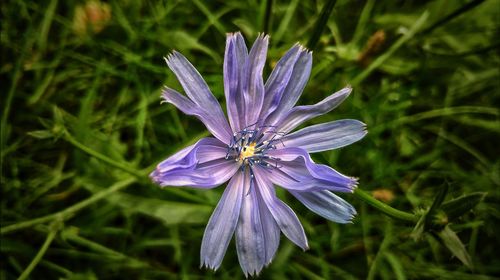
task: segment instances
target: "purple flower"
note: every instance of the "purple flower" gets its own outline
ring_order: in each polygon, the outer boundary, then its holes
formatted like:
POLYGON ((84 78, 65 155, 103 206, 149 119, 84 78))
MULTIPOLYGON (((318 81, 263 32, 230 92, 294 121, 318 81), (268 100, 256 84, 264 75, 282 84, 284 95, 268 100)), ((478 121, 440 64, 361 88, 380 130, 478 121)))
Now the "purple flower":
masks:
POLYGON ((201 76, 185 57, 175 51, 166 58, 167 64, 177 77, 186 93, 187 97, 165 86, 162 96, 165 101, 171 103, 186 114, 195 116, 203 122, 214 137, 204 138, 177 153, 160 163, 150 176, 153 181, 161 186, 188 186, 198 188, 212 188, 229 181, 221 198, 207 225, 201 247, 201 264, 215 270, 219 267, 232 237, 235 232, 238 258, 243 271, 247 276, 257 274, 272 261, 279 244, 280 231, 289 239, 304 250, 308 248, 307 239, 302 226, 295 213, 275 195, 275 185, 283 187, 312 211, 329 220, 339 223, 349 223, 357 212, 352 206, 331 191, 352 192, 356 185, 356 179, 341 174, 328 166, 314 163, 309 154, 339 148, 360 140, 366 133, 365 125, 360 121, 348 119, 314 125, 292 132, 297 127, 306 121, 330 111, 340 104, 352 91, 348 86, 314 105, 294 106, 309 79, 313 54, 300 45, 293 46, 280 60, 265 84, 262 77, 262 73, 266 58, 269 36, 259 35, 249 53, 241 33, 234 33, 227 36, 224 64, 224 85, 229 123, 216 99, 201 76))

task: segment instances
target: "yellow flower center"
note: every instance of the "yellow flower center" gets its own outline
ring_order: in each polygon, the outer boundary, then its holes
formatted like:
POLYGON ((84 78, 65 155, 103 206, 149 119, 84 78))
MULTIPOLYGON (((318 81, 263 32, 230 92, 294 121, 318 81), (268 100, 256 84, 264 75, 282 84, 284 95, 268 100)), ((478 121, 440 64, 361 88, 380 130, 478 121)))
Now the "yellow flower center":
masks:
POLYGON ((250 144, 243 147, 239 156, 239 160, 242 161, 253 156, 254 156, 256 143, 254 142, 250 143, 250 144))

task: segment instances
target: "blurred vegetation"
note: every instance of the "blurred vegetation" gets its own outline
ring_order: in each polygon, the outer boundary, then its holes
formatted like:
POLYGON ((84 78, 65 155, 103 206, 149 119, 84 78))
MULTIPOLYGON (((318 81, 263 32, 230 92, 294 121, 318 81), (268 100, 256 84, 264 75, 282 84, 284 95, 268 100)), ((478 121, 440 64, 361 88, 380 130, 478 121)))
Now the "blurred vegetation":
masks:
POLYGON ((1 5, 1 171, 1 279, 227 279, 244 279, 232 243, 218 272, 199 268, 199 249, 205 225, 224 187, 206 191, 183 188, 158 188, 145 177, 159 161, 208 134, 198 120, 183 115, 171 105, 160 105, 161 85, 182 89, 162 59, 174 48, 187 56, 202 74, 220 102, 224 103, 222 68, 226 32, 242 31, 249 45, 262 30, 271 35, 266 76, 283 53, 297 41, 314 48, 312 75, 299 104, 312 104, 350 83, 354 93, 334 112, 314 119, 310 124, 342 118, 360 119, 368 125, 369 133, 362 141, 342 149, 313 155, 316 161, 328 164, 346 174, 359 177, 360 188, 397 209, 423 216, 418 225, 392 219, 350 194, 345 196, 360 212, 352 225, 337 225, 315 215, 284 192, 279 193, 296 212, 305 228, 311 249, 304 253, 283 237, 274 262, 262 272, 261 279, 487 279, 500 276, 499 240, 500 162, 498 143, 500 131, 499 113, 500 85, 500 1, 444 1, 345 1, 140 1, 114 0, 99 2, 45 0, 39 1, 8 0, 1 5), (442 232, 428 227, 430 218, 446 227, 442 232), (470 256, 469 267, 461 263, 459 253, 470 256), (450 242, 458 246, 454 254, 449 250, 450 242))

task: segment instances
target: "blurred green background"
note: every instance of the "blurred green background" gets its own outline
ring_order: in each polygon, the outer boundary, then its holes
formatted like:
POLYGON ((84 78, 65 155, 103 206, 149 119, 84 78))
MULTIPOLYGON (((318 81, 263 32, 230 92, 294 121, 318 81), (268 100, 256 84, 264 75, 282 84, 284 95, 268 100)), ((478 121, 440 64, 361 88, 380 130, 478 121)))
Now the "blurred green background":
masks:
POLYGON ((162 58, 174 49, 184 54, 199 70, 220 102, 224 103, 222 68, 226 32, 242 31, 249 45, 261 31, 271 35, 265 77, 286 50, 298 41, 314 50, 312 75, 299 104, 312 104, 347 85, 353 85, 353 93, 338 109, 308 124, 344 118, 359 119, 367 124, 369 133, 362 141, 342 149, 313 155, 316 162, 328 164, 342 172, 359 178, 360 188, 393 207, 411 213, 424 214, 444 187, 448 187, 445 201, 477 193, 483 198, 452 219, 443 214, 438 222, 449 226, 465 246, 454 251, 470 254, 472 264, 465 266, 431 230, 416 242, 411 235, 415 224, 394 220, 352 195, 343 196, 355 206, 359 213, 353 224, 338 225, 319 217, 284 192, 278 194, 296 211, 309 239, 310 250, 303 252, 282 236, 280 247, 273 263, 261 273, 261 279, 487 279, 500 276, 499 193, 500 0, 479 1, 373 1, 220 1, 66 1, 50 0, 34 1, 8 0, 1 5, 1 185, 1 279, 165 279, 244 279, 232 242, 221 267, 216 273, 199 267, 199 249, 205 225, 224 187, 206 191, 183 188, 158 188, 145 177, 159 161, 208 134, 200 121, 183 115, 171 105, 160 105, 161 86, 166 85, 182 90, 162 58))

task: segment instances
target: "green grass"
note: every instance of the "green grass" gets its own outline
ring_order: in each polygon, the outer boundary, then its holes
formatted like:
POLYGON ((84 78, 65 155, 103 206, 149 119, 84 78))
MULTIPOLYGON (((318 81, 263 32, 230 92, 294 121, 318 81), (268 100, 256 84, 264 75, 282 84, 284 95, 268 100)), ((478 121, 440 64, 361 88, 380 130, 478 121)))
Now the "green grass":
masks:
POLYGON ((359 177, 360 188, 368 193, 383 189, 394 195, 389 206, 420 217, 431 208, 421 240, 414 241, 416 223, 392 219, 354 195, 343 196, 359 210, 353 225, 338 225, 320 218, 283 191, 278 194, 296 211, 309 239, 310 250, 303 252, 283 237, 274 262, 261 273, 261 279, 487 279, 500 276, 499 240, 500 160, 498 141, 500 134, 499 1, 336 1, 330 14, 322 11, 328 1, 109 1, 110 20, 103 26, 77 33, 74 20, 83 2, 50 0, 42 1, 10 0, 2 4, 1 72, 1 279, 175 279, 244 279, 232 242, 221 267, 216 273, 199 267, 199 249, 205 225, 224 188, 205 191, 186 188, 157 188, 146 176, 159 161, 208 134, 200 122, 159 101, 162 85, 182 89, 162 58, 174 49, 186 55, 202 74, 219 101, 224 104, 222 69, 226 33, 241 30, 249 45, 264 29, 271 35, 266 76, 285 51, 298 41, 313 48, 313 71, 299 104, 312 104, 350 83, 355 91, 336 111, 312 120, 310 124, 344 118, 360 119, 368 125, 369 134, 360 142, 341 149, 312 155, 317 162, 326 163, 346 174, 359 177), (442 199, 446 202, 469 194, 468 203, 458 202, 465 209, 441 232, 435 219, 444 213, 431 205, 445 185, 449 189, 442 199), (467 267, 445 247, 454 247, 455 253, 469 253, 472 267, 467 267), (378 35, 378 44, 369 39, 378 35))

